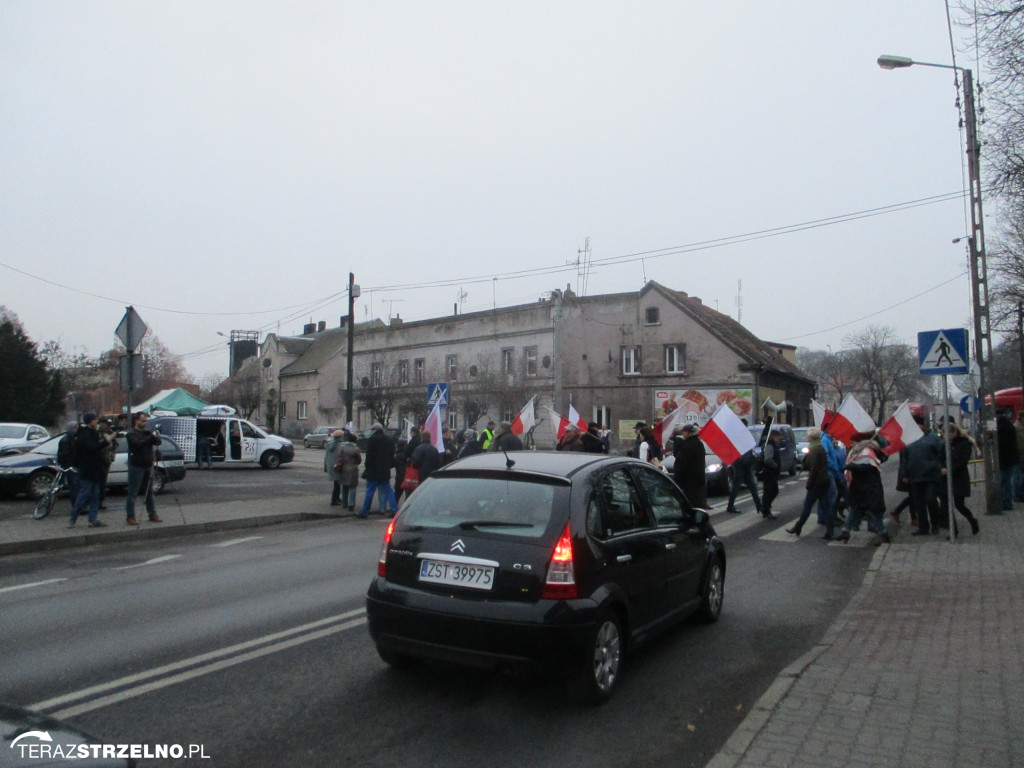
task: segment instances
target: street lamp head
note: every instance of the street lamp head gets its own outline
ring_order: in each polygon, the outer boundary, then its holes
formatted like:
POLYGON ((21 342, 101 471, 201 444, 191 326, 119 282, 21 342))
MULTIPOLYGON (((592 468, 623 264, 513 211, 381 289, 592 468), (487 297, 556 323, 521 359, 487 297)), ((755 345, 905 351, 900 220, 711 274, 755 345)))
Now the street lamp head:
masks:
POLYGON ((915 62, 911 59, 906 57, 889 55, 880 55, 877 60, 877 64, 882 68, 888 70, 913 66, 915 62))

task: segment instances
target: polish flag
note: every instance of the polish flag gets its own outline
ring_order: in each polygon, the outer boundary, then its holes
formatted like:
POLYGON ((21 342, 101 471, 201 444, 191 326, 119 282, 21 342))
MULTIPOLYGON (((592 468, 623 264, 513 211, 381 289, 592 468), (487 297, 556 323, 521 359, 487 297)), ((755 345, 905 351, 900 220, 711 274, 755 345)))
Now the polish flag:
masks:
POLYGON ((511 431, 518 436, 526 433, 535 426, 534 397, 525 405, 516 417, 511 424, 511 431))
POLYGON ((581 432, 587 431, 588 426, 584 420, 580 416, 571 403, 570 402, 569 409, 568 422, 576 424, 580 428, 581 432))
POLYGON ((874 432, 876 428, 875 422, 852 395, 847 395, 837 411, 823 428, 828 434, 847 445, 851 444, 852 435, 859 432, 874 432))
POLYGON ((888 420, 878 430, 878 434, 888 442, 887 446, 883 448, 883 453, 888 456, 903 450, 910 444, 923 437, 924 433, 914 420, 907 402, 904 402, 888 420))
POLYGON ((700 437, 726 465, 730 465, 740 457, 756 446, 756 441, 747 426, 742 421, 726 404, 722 404, 707 423, 701 428, 699 433, 700 437))
POLYGON ((567 427, 570 423, 570 420, 562 416, 549 407, 545 406, 555 419, 558 425, 556 431, 556 438, 559 442, 564 435, 567 427))
POLYGON ((443 440, 442 429, 442 423, 440 409, 440 404, 438 401, 434 406, 425 423, 424 429, 430 432, 431 436, 431 443, 439 452, 443 454, 445 449, 443 440))
POLYGON ((652 430, 655 439, 658 445, 664 446, 666 441, 672 436, 673 432, 677 426, 681 426, 684 420, 684 410, 681 403, 677 408, 661 419, 652 426, 652 430))

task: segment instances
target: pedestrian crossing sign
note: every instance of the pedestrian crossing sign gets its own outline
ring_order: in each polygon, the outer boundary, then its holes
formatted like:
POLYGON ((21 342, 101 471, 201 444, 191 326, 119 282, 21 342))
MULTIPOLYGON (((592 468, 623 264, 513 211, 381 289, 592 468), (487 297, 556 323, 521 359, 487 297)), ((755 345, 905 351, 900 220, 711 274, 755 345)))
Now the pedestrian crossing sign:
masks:
POLYGON ((969 371, 967 330, 962 328, 922 332, 918 332, 919 371, 921 375, 931 375, 964 374, 969 371))
POLYGON ((439 405, 446 408, 448 404, 448 383, 442 382, 428 384, 427 391, 427 404, 429 408, 435 405, 439 405))

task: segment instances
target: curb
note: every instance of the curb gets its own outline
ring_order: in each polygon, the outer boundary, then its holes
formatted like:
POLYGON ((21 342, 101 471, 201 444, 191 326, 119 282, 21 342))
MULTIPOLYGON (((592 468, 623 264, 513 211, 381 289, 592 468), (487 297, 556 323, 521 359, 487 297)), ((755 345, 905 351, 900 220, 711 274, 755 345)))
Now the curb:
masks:
POLYGON ((813 648, 780 672, 769 688, 753 705, 750 712, 731 735, 719 752, 706 764, 704 768, 733 768, 742 760, 750 746, 769 721, 778 706, 810 665, 831 648, 837 637, 841 634, 849 620, 849 616, 868 596, 877 573, 880 569, 891 545, 885 544, 879 547, 867 569, 862 584, 833 624, 828 628, 820 641, 813 648))
POLYGON ((146 528, 142 530, 109 531, 104 533, 90 533, 24 541, 0 542, 0 557, 44 551, 76 548, 98 544, 166 538, 182 535, 194 535, 219 532, 234 529, 262 527, 300 521, 342 519, 353 515, 304 512, 259 516, 155 528, 146 528))

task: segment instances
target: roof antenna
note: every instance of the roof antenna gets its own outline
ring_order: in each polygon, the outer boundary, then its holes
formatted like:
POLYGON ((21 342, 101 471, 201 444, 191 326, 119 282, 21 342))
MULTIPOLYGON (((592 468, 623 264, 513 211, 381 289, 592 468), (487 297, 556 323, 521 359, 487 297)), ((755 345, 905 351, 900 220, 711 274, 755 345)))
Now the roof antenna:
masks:
POLYGON ((502 447, 502 451, 505 456, 506 460, 506 469, 511 470, 515 465, 515 461, 509 457, 507 450, 502 447))

